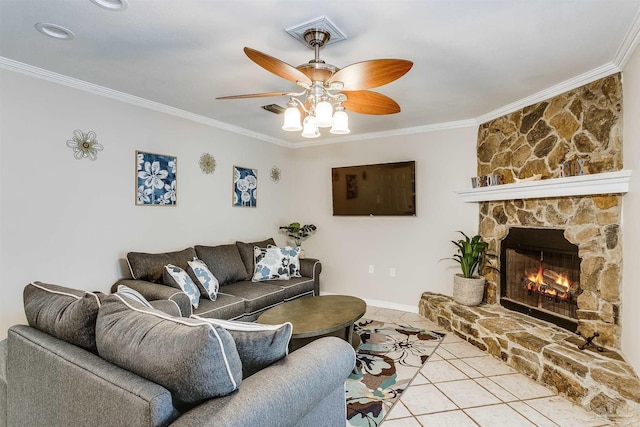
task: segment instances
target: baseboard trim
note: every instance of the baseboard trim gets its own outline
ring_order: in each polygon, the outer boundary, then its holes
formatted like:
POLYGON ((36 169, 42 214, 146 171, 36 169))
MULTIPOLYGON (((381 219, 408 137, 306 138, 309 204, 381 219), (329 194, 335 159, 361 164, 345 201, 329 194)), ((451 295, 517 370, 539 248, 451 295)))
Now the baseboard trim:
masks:
MULTIPOLYGON (((413 313, 418 313, 418 305, 409 305, 394 303, 393 302, 377 300, 364 298, 358 296, 356 297, 360 298, 365 301, 368 307, 375 307, 396 310, 413 313)), ((328 292, 322 292, 321 290, 320 295, 340 295, 340 294, 328 292)))

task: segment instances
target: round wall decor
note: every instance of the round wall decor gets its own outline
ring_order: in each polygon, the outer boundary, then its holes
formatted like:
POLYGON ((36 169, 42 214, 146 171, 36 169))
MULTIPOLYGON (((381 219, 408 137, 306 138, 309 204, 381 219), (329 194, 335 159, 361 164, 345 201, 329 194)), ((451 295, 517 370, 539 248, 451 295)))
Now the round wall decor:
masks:
POLYGON ((214 157, 210 154, 209 153, 205 153, 200 157, 199 164, 201 171, 206 174, 211 174, 215 171, 216 165, 216 161, 214 157))

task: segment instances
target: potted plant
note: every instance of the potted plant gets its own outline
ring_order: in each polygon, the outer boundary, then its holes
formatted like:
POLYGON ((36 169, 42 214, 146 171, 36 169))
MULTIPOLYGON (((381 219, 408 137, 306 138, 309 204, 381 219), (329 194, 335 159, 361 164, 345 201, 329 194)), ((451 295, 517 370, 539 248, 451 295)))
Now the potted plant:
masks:
POLYGON ((478 305, 483 300, 486 279, 481 275, 484 268, 495 268, 488 265, 487 261, 492 255, 485 253, 489 243, 483 241, 481 236, 477 235, 470 237, 463 232, 459 231, 464 238, 452 242, 458 249, 457 253, 451 258, 460 264, 462 273, 458 273, 454 275, 453 297, 456 302, 463 305, 472 306, 478 305))
POLYGON ((301 247, 302 241, 308 237, 317 230, 316 226, 312 224, 307 224, 303 226, 298 222, 294 222, 288 225, 279 227, 280 230, 284 230, 287 236, 293 239, 296 246, 300 248, 300 257, 304 259, 304 253, 301 247))

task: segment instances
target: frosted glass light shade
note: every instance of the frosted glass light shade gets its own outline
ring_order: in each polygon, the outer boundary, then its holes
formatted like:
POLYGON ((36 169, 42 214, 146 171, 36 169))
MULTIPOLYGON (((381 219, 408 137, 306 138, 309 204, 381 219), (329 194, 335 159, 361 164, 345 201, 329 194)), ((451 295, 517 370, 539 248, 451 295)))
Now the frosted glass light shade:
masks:
POLYGON ((315 138, 320 136, 317 125, 315 117, 311 116, 307 116, 303 122, 303 131, 301 136, 307 138, 315 138))
POLYGON ((301 115, 299 109, 296 107, 289 107, 285 110, 284 117, 284 123, 282 129, 286 131, 299 131, 303 129, 300 122, 301 120, 301 115))
POLYGON ((348 117, 345 111, 336 111, 333 116, 333 125, 330 131, 333 134, 349 134, 350 130, 348 126, 348 117))
POLYGON ((333 111, 332 105, 326 101, 322 101, 316 104, 315 110, 317 125, 319 127, 329 127, 333 125, 333 121, 332 117, 333 111))

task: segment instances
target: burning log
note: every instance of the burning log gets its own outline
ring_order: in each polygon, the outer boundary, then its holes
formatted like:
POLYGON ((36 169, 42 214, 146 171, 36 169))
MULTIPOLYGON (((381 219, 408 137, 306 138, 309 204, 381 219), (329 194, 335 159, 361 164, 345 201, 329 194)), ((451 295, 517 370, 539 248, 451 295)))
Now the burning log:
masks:
POLYGON ((579 282, 571 282, 568 278, 566 274, 559 273, 550 269, 544 269, 541 264, 538 269, 526 269, 524 277, 522 281, 522 285, 525 289, 548 296, 563 299, 570 299, 575 296, 579 288, 579 282))

